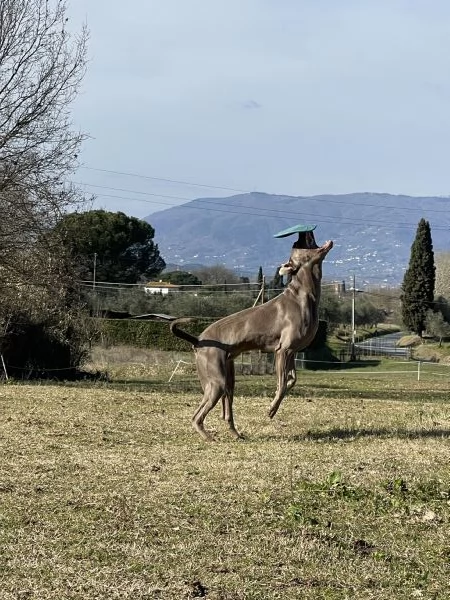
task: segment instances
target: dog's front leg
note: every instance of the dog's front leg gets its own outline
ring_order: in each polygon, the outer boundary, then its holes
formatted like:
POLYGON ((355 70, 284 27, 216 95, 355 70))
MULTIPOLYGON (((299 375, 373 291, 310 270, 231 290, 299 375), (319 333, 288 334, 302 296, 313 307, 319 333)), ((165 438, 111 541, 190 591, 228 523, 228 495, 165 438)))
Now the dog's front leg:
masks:
POLYGON ((296 378, 295 358, 296 354, 292 353, 289 363, 287 367, 287 381, 286 386, 288 391, 289 390, 295 385, 297 377, 296 378))
MULTIPOLYGON (((275 396, 270 406, 268 414, 270 418, 274 417, 286 393, 288 386, 288 376, 292 377, 292 373, 294 354, 292 350, 278 349, 275 354, 275 360, 277 379, 277 388, 275 396)), ((293 383, 289 386, 292 387, 293 383)))

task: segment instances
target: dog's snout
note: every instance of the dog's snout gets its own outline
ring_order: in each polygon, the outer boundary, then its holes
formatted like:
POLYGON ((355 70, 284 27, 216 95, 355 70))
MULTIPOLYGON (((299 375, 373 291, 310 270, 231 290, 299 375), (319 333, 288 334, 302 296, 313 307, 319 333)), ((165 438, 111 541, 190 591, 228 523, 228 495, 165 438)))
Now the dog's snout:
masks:
POLYGON ((292 269, 290 263, 283 263, 279 268, 279 275, 284 275, 289 273, 292 269))

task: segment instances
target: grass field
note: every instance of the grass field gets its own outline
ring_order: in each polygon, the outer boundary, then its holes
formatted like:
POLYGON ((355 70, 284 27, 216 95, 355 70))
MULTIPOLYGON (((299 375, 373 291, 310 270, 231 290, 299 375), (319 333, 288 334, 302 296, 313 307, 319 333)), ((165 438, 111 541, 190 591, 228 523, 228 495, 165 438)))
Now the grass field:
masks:
POLYGON ((190 418, 201 396, 192 366, 184 365, 168 384, 173 367, 157 357, 129 361, 124 353, 114 359, 97 356, 101 367, 108 366, 111 382, 60 384, 3 384, 0 388, 0 599, 180 599, 204 597, 211 600, 327 598, 395 599, 410 598, 450 598, 450 401, 450 377, 399 373, 399 363, 388 362, 346 372, 300 372, 297 386, 284 401, 274 421, 265 415, 276 384, 273 376, 238 377, 235 404, 236 425, 246 437, 241 443, 230 438, 216 408, 206 421, 207 428, 216 432, 216 443, 206 443, 191 429, 190 418))

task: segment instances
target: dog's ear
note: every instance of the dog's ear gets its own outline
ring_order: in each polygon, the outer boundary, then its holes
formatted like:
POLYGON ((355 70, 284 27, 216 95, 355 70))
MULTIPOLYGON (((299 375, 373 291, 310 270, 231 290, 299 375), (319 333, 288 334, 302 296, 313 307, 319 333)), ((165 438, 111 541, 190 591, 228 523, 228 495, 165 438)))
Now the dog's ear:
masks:
POLYGON ((291 274, 293 271, 294 270, 292 265, 288 262, 280 266, 279 271, 279 275, 283 276, 281 275, 291 274))

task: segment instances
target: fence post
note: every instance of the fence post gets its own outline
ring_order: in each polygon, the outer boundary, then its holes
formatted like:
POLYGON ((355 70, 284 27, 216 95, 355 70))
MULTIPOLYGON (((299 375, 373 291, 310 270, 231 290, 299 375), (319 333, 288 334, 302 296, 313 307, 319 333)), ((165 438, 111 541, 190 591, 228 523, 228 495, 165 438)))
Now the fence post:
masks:
POLYGON ((417 379, 417 381, 420 381, 420 367, 421 363, 422 362, 418 361, 417 379))
POLYGON ((305 353, 303 352, 298 352, 297 355, 299 357, 300 363, 300 369, 305 369, 305 353))
POLYGON ((171 382, 172 379, 179 367, 182 361, 183 360, 179 360, 176 365, 168 381, 169 382, 171 382))
POLYGON ((4 372, 6 380, 8 381, 9 379, 7 371, 6 366, 4 359, 3 354, 1 354, 1 359, 4 372))

